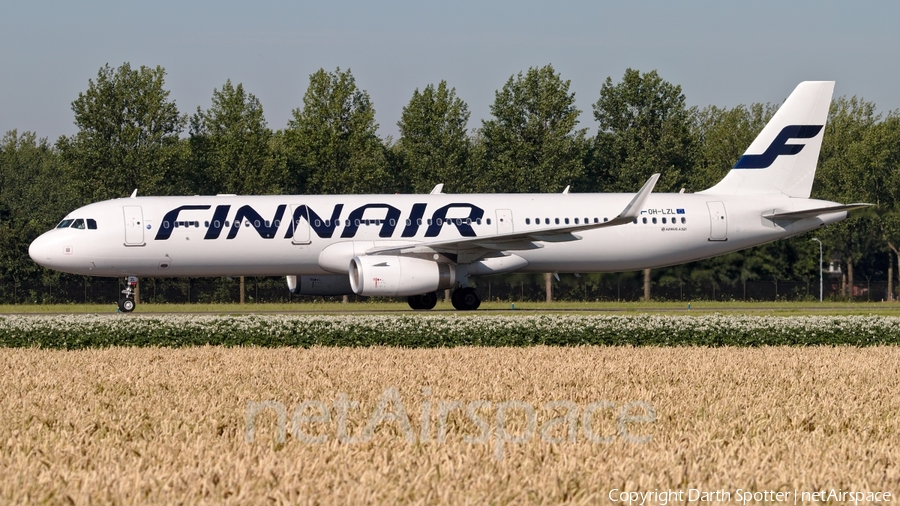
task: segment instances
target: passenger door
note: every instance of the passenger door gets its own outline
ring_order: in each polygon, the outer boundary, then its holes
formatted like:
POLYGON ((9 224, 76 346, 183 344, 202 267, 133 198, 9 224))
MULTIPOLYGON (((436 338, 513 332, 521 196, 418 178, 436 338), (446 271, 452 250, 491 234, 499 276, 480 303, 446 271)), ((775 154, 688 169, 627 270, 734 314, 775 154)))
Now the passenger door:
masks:
POLYGON ((145 246, 144 235, 144 228, 141 206, 128 205, 123 207, 125 231, 125 246, 145 246))
POLYGON ((727 241, 727 216, 723 202, 707 202, 710 215, 710 221, 711 225, 709 241, 727 241))

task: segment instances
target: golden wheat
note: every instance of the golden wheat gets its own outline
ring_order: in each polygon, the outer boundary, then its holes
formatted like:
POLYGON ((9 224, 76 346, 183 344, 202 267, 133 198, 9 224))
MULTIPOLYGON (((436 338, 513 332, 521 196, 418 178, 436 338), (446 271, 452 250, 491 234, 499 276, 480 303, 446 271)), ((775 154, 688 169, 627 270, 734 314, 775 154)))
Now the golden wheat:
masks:
MULTIPOLYGON (((822 489, 900 491, 900 348, 650 348, 608 347, 454 348, 450 349, 340 348, 278 349, 205 347, 180 349, 120 348, 66 351, 0 349, 0 474, 0 502, 101 503, 417 503, 606 503, 611 490, 646 491, 675 489, 814 490, 822 489), (493 431, 485 443, 466 442, 480 427, 461 409, 445 409, 442 423, 439 404, 455 401, 466 404, 479 399, 493 403, 477 413, 495 429, 498 403, 520 400, 535 407, 538 431, 524 442, 503 444, 493 431), (383 421, 369 441, 339 442, 335 406, 341 394, 360 403, 347 417, 348 434, 359 438, 377 403, 393 389, 408 414, 413 442, 400 421, 383 421), (304 433, 328 438, 323 444, 304 442, 292 435, 294 410, 304 401, 321 401, 330 408, 330 422, 297 424, 304 433), (618 430, 617 412, 631 401, 643 401, 655 410, 656 420, 624 424, 631 435, 653 437, 648 443, 629 442, 618 430), (566 424, 557 424, 542 437, 540 427, 565 411, 545 406, 548 401, 569 401, 581 409, 574 442, 550 443, 548 437, 566 438, 566 424), (594 401, 610 401, 594 412, 593 431, 614 441, 608 444, 589 441, 580 428, 580 415, 594 401), (279 442, 276 409, 264 409, 247 421, 248 404, 271 400, 285 407, 287 438, 279 442), (252 443, 247 441, 249 425, 255 426, 252 443), (437 441, 441 422, 447 440, 437 441), (428 426, 422 430, 423 405, 428 426)), ((505 427, 511 435, 528 434, 525 410, 509 409, 505 427)), ((300 415, 322 415, 312 407, 300 415)))

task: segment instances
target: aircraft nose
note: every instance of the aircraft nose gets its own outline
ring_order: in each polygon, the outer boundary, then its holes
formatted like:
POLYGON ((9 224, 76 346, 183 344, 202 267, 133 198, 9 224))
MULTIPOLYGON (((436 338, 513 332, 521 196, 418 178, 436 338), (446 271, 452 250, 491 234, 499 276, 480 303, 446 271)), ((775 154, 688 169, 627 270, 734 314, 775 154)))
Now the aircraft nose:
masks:
POLYGON ((39 265, 50 268, 58 268, 66 247, 71 253, 71 246, 64 246, 60 240, 59 234, 55 234, 51 231, 43 234, 35 239, 29 246, 29 256, 39 265))
POLYGON ((28 252, 33 261, 45 267, 49 266, 48 264, 52 262, 52 256, 50 250, 50 246, 47 234, 43 234, 38 237, 30 244, 28 252))

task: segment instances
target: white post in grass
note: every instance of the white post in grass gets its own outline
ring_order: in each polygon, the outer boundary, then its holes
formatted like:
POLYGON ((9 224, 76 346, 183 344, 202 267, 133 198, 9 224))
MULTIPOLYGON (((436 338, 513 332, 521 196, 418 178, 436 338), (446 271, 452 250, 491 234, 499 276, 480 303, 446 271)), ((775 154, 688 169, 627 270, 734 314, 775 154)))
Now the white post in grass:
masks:
POLYGON ((820 304, 823 300, 823 274, 822 270, 823 254, 823 248, 821 240, 817 238, 810 239, 817 242, 819 246, 819 286, 820 298, 819 296, 820 304))

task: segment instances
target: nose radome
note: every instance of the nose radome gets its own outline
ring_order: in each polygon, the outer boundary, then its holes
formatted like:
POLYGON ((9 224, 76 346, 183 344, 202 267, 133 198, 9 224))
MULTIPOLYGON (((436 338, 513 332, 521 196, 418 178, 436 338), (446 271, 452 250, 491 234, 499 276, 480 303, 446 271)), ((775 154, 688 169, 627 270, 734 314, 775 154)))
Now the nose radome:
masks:
POLYGON ((29 246, 29 256, 37 263, 45 267, 49 267, 52 262, 53 253, 51 250, 53 241, 45 233, 35 239, 29 246))

